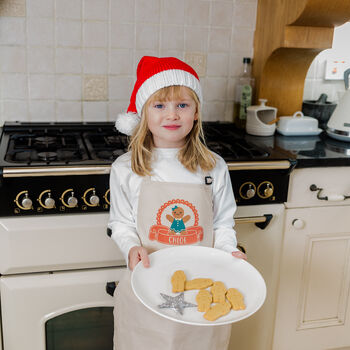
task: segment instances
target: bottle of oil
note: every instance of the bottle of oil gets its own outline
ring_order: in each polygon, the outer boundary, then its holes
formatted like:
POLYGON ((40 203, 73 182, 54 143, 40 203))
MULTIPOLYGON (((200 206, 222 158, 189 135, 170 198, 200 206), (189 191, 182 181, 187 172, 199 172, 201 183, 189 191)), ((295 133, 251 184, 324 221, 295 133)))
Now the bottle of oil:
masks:
POLYGON ((234 110, 234 122, 237 127, 241 129, 245 128, 247 112, 247 108, 252 104, 252 100, 254 84, 254 78, 251 77, 251 58, 247 57, 243 57, 243 71, 239 78, 237 83, 235 87, 234 110))

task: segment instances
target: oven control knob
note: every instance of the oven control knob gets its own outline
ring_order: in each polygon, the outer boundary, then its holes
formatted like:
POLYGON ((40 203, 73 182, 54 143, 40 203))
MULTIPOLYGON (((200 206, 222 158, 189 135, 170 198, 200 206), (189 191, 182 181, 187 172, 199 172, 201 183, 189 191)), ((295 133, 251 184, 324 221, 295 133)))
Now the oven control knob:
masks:
POLYGON ((257 190, 257 193, 259 197, 264 199, 268 198, 272 196, 274 192, 274 188, 271 182, 267 181, 263 181, 265 182, 260 183, 257 190))
POLYGON ((270 185, 271 184, 267 184, 267 186, 264 190, 264 194, 267 199, 269 197, 272 196, 273 192, 273 190, 270 185))
POLYGON ((255 192, 256 194, 254 187, 253 189, 251 185, 249 185, 249 187, 247 191, 246 192, 246 197, 249 199, 255 196, 255 192))
POLYGON ((51 199, 51 193, 49 192, 47 197, 44 202, 46 208, 47 208, 51 209, 55 207, 55 201, 52 197, 51 199))
POLYGON ((240 197, 247 200, 252 198, 255 196, 256 192, 256 187, 253 182, 249 182, 251 181, 243 183, 240 187, 239 192, 240 197))
POLYGON ((28 193, 25 193, 25 197, 24 198, 21 202, 22 207, 26 209, 28 209, 32 208, 32 200, 28 197, 28 193))
POLYGON ((99 197, 95 194, 95 190, 93 190, 93 192, 89 199, 90 204, 94 206, 97 206, 98 205, 100 201, 99 197))
POLYGON ((72 208, 77 206, 78 202, 77 198, 75 197, 74 196, 74 192, 71 192, 71 196, 67 199, 67 202, 68 206, 72 208))

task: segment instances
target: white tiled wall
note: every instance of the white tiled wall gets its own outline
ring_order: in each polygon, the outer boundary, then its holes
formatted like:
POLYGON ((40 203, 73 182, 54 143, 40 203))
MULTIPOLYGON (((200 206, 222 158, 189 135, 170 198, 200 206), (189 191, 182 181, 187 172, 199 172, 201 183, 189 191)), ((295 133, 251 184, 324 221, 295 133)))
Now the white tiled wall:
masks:
POLYGON ((317 100, 321 93, 327 94, 329 101, 337 102, 344 92, 345 88, 344 82, 339 80, 326 80, 325 75, 326 63, 327 59, 343 59, 350 63, 350 47, 349 43, 350 31, 350 21, 339 27, 335 28, 333 43, 332 48, 321 52, 314 60, 308 71, 304 87, 304 100, 317 100))
POLYGON ((234 83, 242 68, 242 57, 253 55, 253 42, 256 14, 257 0, 47 0, 0 0, 0 125, 6 121, 114 121, 116 113, 124 111, 127 107, 134 81, 137 63, 143 55, 172 56, 184 59, 191 54, 203 54, 206 64, 201 74, 201 80, 204 93, 203 115, 205 120, 232 120, 234 83))

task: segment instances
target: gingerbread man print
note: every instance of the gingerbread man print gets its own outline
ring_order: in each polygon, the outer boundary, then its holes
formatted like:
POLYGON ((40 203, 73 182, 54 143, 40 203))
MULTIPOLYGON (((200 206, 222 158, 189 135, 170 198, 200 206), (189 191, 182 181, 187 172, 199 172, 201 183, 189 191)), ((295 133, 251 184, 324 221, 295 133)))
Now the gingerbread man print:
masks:
POLYGON ((166 218, 172 223, 170 229, 170 233, 173 234, 179 235, 180 234, 185 234, 186 230, 185 223, 189 221, 190 217, 190 215, 188 215, 184 216, 184 209, 175 205, 172 209, 172 216, 170 215, 166 215, 166 218))

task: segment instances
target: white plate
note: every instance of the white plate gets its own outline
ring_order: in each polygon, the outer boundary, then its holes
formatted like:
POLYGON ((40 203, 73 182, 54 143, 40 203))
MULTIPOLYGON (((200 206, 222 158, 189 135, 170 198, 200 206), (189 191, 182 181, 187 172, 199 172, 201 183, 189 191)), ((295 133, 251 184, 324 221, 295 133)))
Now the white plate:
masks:
POLYGON ((292 131, 282 130, 277 127, 277 131, 281 134, 285 136, 312 136, 319 135, 323 130, 319 128, 317 130, 311 131, 292 131))
MULTIPOLYGON (((231 254, 218 249, 198 246, 184 246, 162 249, 150 254, 150 268, 145 268, 140 262, 134 269, 131 278, 131 282, 133 290, 138 299, 149 309, 159 315, 174 321, 187 324, 207 326, 229 324, 246 318, 252 315, 263 305, 266 295, 266 288, 265 281, 257 270, 250 264, 242 259, 234 258, 231 254), (197 307, 185 308, 183 315, 178 314, 175 310, 158 308, 164 301, 160 295, 162 293, 173 296, 178 294, 172 293, 171 276, 177 270, 184 270, 187 279, 202 278, 210 278, 216 281, 222 281, 229 288, 237 288, 243 295, 246 306, 246 310, 232 311, 213 322, 208 321, 203 317, 203 313, 197 311, 197 307)), ((185 301, 196 304, 195 297, 199 290, 184 291, 185 301)))

